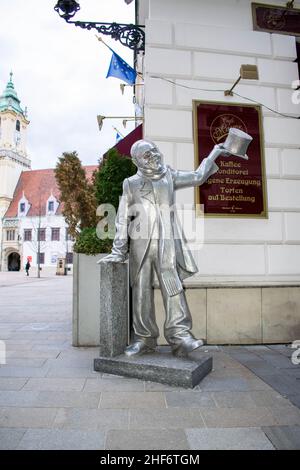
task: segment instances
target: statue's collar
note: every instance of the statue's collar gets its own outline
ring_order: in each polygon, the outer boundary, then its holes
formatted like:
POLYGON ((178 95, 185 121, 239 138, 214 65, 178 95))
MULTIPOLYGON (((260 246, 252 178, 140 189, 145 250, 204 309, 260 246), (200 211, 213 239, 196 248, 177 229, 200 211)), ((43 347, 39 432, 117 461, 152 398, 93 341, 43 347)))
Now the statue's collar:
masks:
POLYGON ((160 173, 154 173, 150 174, 145 172, 140 168, 138 168, 137 175, 138 175, 147 179, 152 180, 158 180, 162 178, 166 173, 167 172, 167 168, 165 165, 160 173))

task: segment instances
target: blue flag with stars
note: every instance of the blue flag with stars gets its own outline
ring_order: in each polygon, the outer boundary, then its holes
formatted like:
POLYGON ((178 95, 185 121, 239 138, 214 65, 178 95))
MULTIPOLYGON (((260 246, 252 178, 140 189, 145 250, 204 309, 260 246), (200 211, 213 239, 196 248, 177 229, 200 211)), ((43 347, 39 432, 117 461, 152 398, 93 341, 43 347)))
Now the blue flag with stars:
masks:
POLYGON ((106 79, 110 76, 112 76, 120 79, 131 85, 134 85, 135 83, 136 78, 137 74, 135 70, 128 64, 117 54, 113 51, 112 52, 112 56, 109 68, 107 74, 106 79))

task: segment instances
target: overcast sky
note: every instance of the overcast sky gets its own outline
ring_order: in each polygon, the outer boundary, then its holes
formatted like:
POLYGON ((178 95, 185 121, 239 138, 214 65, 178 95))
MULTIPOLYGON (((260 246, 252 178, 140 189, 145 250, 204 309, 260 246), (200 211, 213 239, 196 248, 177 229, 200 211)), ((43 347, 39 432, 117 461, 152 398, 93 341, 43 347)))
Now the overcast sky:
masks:
MULTIPOLYGON (((98 159, 104 152, 115 144, 116 134, 111 125, 116 125, 124 135, 134 127, 130 122, 124 131, 121 121, 105 120, 101 132, 99 132, 96 118, 97 114, 108 115, 133 115, 132 88, 127 86, 122 97, 120 90, 120 80, 112 77, 105 79, 112 53, 95 38, 96 31, 87 31, 68 24, 53 10, 57 0, 0 0, 0 95, 8 82, 10 70, 14 73, 13 79, 23 110, 27 105, 30 124, 28 130, 27 146, 33 169, 54 167, 57 159, 63 152, 77 150, 84 164, 96 164, 98 159)), ((134 2, 129 6, 122 0, 79 0, 81 9, 75 16, 76 20, 129 23, 134 23, 134 2)), ((101 37, 132 66, 133 58, 130 50, 108 36, 101 37)))

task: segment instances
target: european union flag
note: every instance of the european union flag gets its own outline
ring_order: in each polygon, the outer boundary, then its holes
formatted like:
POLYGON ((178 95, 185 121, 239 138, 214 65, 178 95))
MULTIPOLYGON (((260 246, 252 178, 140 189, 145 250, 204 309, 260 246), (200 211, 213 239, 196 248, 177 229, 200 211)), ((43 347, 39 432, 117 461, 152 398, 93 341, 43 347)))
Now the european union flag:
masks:
POLYGON ((110 76, 112 76, 120 79, 131 85, 134 85, 135 83, 136 78, 137 74, 135 70, 128 64, 117 54, 113 51, 112 52, 112 56, 109 68, 107 74, 106 79, 110 76))

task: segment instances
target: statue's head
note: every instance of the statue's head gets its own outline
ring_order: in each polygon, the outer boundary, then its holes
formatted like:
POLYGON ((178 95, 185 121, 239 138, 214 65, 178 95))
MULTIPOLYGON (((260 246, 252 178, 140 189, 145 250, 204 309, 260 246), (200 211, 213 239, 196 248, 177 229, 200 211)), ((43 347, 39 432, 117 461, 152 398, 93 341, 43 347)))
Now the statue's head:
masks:
POLYGON ((132 159, 134 163, 138 168, 144 172, 148 173, 150 175, 154 173, 156 174, 162 172, 164 168, 163 161, 162 162, 163 157, 158 148, 153 142, 145 140, 139 140, 133 144, 131 148, 131 153, 132 159))

